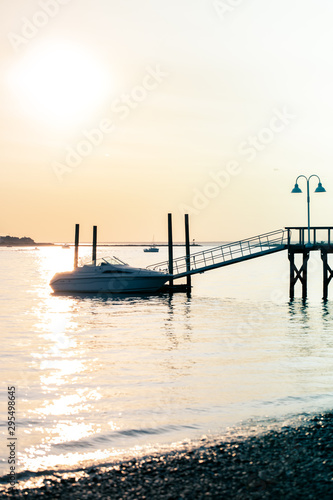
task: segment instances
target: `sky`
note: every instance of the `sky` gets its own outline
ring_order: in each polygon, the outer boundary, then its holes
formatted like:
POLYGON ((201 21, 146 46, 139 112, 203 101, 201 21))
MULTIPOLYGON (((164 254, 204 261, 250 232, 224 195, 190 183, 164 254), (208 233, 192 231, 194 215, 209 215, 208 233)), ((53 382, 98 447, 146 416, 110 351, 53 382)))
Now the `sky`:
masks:
MULTIPOLYGON (((0 134, 1 202, 0 235, 29 236, 36 241, 73 241, 75 224, 80 223, 82 240, 91 242, 93 225, 98 225, 98 241, 167 241, 167 213, 173 213, 174 240, 184 240, 184 213, 189 213, 191 237, 199 241, 237 240, 288 226, 306 225, 306 180, 300 179, 301 194, 290 194, 298 175, 319 175, 327 193, 311 195, 311 224, 316 225, 333 225, 333 153, 332 149, 333 3, 329 0, 223 0, 36 0, 3 0, 1 4, 0 29, 1 41, 0 134)), ((317 178, 310 179, 311 193, 317 186, 317 178)))

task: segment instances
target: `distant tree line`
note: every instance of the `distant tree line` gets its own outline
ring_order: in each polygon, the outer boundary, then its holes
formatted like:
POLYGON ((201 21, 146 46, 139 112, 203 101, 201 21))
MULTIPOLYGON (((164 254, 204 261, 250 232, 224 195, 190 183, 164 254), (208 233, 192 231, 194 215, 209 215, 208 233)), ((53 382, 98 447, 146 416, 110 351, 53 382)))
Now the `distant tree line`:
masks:
POLYGON ((20 238, 18 237, 4 236, 0 236, 0 245, 13 245, 28 246, 35 245, 35 244, 34 240, 28 237, 24 237, 20 238))

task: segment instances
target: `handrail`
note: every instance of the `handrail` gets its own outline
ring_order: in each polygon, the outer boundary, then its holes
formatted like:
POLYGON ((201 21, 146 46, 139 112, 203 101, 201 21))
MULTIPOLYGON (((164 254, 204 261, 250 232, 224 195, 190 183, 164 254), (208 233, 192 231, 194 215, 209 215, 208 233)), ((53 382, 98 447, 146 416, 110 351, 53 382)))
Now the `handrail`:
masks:
POLYGON ((304 226, 297 226, 295 227, 288 227, 284 228, 288 231, 288 246, 293 245, 304 246, 310 244, 311 246, 319 244, 327 244, 331 247, 331 233, 333 230, 333 226, 310 226, 309 230, 310 238, 310 242, 306 243, 305 240, 305 232, 309 229, 304 226), (294 235, 296 230, 296 236, 294 235))
MULTIPOLYGON (((269 233, 265 233, 253 237, 226 244, 192 254, 189 257, 183 256, 173 260, 173 276, 192 274, 198 272, 203 272, 209 269, 230 263, 234 261, 246 260, 254 256, 280 250, 286 247, 288 239, 288 231, 284 229, 280 229, 269 233)), ((148 269, 158 270, 168 272, 169 268, 169 262, 166 261, 149 266, 148 269)))
MULTIPOLYGON (((317 229, 322 230, 329 229, 333 229, 333 226, 310 226, 310 229, 317 229)), ((295 229, 300 230, 298 229, 303 229, 307 230, 307 226, 294 226, 292 227, 285 227, 285 229, 295 229)))

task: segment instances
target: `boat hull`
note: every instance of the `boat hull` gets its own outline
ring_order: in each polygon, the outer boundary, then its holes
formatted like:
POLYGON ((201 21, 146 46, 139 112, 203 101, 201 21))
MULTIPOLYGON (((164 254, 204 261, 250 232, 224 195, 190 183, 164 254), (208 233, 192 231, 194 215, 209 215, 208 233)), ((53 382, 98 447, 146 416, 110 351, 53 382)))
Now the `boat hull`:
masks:
POLYGON ((134 276, 98 276, 98 278, 85 276, 73 276, 69 272, 67 276, 62 273, 62 275, 56 275, 51 281, 50 285, 54 292, 102 293, 145 293, 158 291, 169 279, 168 275, 156 273, 156 275, 140 276, 142 277, 134 276))

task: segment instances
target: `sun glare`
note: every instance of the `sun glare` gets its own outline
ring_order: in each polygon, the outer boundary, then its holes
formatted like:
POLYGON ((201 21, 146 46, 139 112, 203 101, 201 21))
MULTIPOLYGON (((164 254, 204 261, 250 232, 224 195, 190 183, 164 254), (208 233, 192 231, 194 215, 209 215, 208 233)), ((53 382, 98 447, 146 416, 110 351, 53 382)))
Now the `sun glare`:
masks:
POLYGON ((28 53, 12 68, 9 77, 9 82, 21 107, 38 119, 45 120, 53 125, 72 126, 89 117, 106 101, 111 93, 110 84, 110 77, 106 68, 90 54, 73 45, 53 44, 28 53))

